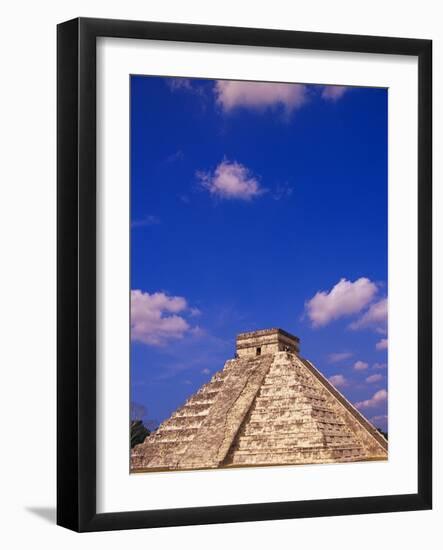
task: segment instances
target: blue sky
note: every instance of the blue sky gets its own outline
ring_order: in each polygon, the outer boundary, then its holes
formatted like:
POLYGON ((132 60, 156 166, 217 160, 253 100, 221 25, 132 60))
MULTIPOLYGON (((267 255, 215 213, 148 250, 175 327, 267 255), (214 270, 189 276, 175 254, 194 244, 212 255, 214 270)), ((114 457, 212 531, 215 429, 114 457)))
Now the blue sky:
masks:
POLYGON ((277 326, 301 337, 301 354, 313 362, 364 415, 385 430, 387 422, 387 89, 131 76, 131 400, 140 406, 144 416, 157 424, 165 419, 234 355, 236 333, 277 326))

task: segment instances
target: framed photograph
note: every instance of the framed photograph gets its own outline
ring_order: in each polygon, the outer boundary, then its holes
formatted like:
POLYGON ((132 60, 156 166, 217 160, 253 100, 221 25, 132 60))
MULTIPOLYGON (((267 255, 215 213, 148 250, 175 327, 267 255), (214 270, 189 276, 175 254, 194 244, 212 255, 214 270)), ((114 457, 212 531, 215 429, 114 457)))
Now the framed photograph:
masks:
POLYGON ((432 449, 431 180, 432 44, 429 40, 81 18, 58 25, 58 524, 76 532, 430 509, 432 505, 432 449))

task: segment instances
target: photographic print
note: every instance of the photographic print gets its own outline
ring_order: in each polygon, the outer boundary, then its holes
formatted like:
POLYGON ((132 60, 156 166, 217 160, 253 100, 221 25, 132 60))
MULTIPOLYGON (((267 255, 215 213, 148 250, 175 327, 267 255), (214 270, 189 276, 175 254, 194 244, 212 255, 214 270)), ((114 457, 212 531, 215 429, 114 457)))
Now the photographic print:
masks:
POLYGON ((131 261, 130 318, 130 473, 203 469, 343 463, 388 459, 388 259, 388 89, 314 83, 282 83, 131 75, 130 79, 131 261))
POLYGON ((57 524, 81 532, 427 510, 432 508, 432 40, 158 22, 76 18, 57 26, 57 524))

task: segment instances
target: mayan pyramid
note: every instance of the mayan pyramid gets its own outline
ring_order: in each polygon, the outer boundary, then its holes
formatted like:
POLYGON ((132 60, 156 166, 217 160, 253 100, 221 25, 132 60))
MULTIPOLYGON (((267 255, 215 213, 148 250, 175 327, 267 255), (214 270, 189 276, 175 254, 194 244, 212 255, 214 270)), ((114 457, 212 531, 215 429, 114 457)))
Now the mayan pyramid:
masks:
POLYGON ((235 359, 228 360, 222 370, 218 372, 150 436, 142 443, 132 449, 131 472, 170 470, 204 469, 227 467, 328 463, 387 459, 387 441, 310 362, 299 356, 299 339, 280 329, 267 329, 238 335, 235 359))

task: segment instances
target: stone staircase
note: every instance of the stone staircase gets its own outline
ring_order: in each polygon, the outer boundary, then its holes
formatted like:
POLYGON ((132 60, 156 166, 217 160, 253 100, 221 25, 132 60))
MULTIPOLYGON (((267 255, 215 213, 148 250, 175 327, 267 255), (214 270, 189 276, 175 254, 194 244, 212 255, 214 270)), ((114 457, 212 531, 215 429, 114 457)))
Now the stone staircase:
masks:
POLYGON ((136 446, 133 450, 131 460, 131 469, 145 468, 149 464, 149 469, 170 469, 175 468, 204 421, 220 390, 223 386, 223 381, 228 375, 228 370, 223 369, 215 374, 210 381, 202 387, 164 422, 160 426, 150 437, 146 439, 143 445, 136 446))
MULTIPOLYGON (((346 411, 338 408, 334 399, 307 369, 305 365, 293 354, 278 353, 255 399, 250 411, 244 421, 222 466, 260 465, 298 463, 313 463, 342 462, 368 459, 370 454, 363 441, 346 420, 346 411)), ((384 454, 380 448, 380 455, 384 454)))

